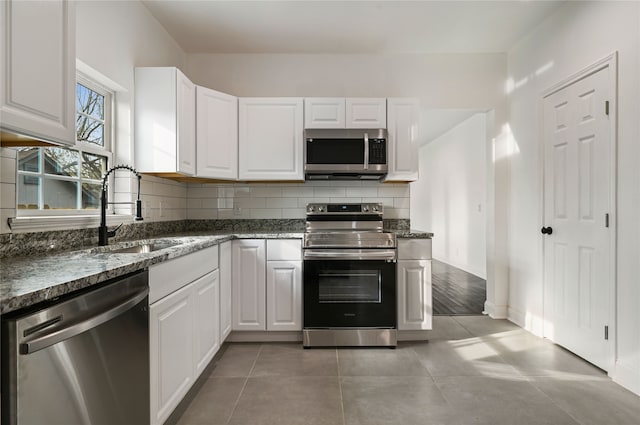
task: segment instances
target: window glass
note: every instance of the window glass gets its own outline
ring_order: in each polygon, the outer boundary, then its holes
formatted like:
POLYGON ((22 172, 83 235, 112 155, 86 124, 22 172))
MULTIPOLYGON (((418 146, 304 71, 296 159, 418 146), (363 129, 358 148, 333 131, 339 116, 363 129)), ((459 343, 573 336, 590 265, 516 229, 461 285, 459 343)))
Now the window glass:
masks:
POLYGON ((57 210, 61 209, 68 210, 72 210, 77 209, 78 189, 78 182, 58 179, 45 179, 43 181, 43 209, 53 209, 57 210))
POLYGON ((43 149, 44 170, 46 174, 50 174, 62 176, 73 177, 78 176, 79 156, 79 152, 74 150, 63 148, 48 148, 43 149))
POLYGON ((76 119, 76 140, 91 143, 101 146, 105 146, 105 136, 104 132, 105 126, 105 97, 93 90, 79 83, 77 84, 76 119))
POLYGON ((82 153, 82 177, 88 179, 101 180, 105 172, 106 172, 107 160, 104 156, 101 156, 88 153, 82 153))

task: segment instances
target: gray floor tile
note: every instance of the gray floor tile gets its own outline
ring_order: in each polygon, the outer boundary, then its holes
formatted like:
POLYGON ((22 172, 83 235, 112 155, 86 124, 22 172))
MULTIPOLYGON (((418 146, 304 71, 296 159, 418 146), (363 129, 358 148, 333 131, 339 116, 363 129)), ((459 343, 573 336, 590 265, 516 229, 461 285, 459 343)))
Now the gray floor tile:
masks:
POLYGON ((515 367, 521 375, 532 376, 567 376, 577 380, 580 376, 592 377, 596 376, 603 377, 607 376, 603 371, 570 352, 542 338, 537 337, 523 330, 519 330, 482 337, 483 341, 494 350, 507 362, 515 367))
POLYGON ((240 343, 236 344, 230 344, 221 358, 216 363, 211 376, 240 377, 248 377, 254 365, 262 346, 261 344, 251 344, 240 343))
POLYGON ((451 316, 434 316, 433 321, 432 330, 428 331, 428 340, 454 340, 472 337, 473 335, 467 330, 451 316))
POLYGON ((304 349, 300 343, 289 343, 287 344, 265 344, 262 349, 258 357, 252 372, 251 376, 338 376, 337 354, 335 349, 304 349))
POLYGON ((229 424, 236 425, 343 425, 343 418, 338 377, 265 377, 253 378, 248 379, 229 424))
POLYGON ((439 377, 434 378, 438 387, 449 404, 464 417, 464 423, 473 424, 506 424, 529 425, 539 424, 556 425, 579 425, 567 412, 557 406, 539 390, 523 378, 509 380, 481 377, 439 377))
POLYGON ((360 348, 354 349, 338 348, 338 364, 340 376, 428 376, 428 372, 421 364, 411 344, 407 344, 401 343, 396 349, 382 348, 360 348))
POLYGON ((575 418, 583 425, 640 425, 640 397, 630 392, 606 378, 582 379, 574 380, 551 377, 538 377, 532 379, 532 383, 549 397, 559 406, 575 418))
POLYGON ((453 319, 467 330, 474 336, 481 336, 492 335, 515 330, 520 330, 522 329, 508 320, 500 319, 493 319, 488 316, 452 316, 453 319))
POLYGON ((457 413, 446 401, 430 377, 341 377, 341 385, 346 425, 393 425, 454 424, 461 423, 461 419, 457 413))
POLYGON ((179 421, 177 425, 198 425, 202 424, 217 425, 221 425, 226 424, 231 415, 245 383, 246 378, 210 377, 204 384, 179 421))
POLYGON ((464 376, 511 377, 520 376, 517 370, 500 356, 498 352, 479 338, 469 338, 464 340, 444 341, 431 341, 427 343, 414 346, 420 362, 424 365, 432 376, 464 376))

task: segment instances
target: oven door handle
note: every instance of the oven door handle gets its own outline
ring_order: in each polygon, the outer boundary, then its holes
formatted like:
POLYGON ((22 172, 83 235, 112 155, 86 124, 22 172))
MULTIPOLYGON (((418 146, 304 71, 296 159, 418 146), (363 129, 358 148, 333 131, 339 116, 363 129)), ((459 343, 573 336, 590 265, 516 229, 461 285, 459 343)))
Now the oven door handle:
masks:
POLYGON ((396 249, 304 249, 303 260, 372 260, 395 261, 397 258, 396 249))

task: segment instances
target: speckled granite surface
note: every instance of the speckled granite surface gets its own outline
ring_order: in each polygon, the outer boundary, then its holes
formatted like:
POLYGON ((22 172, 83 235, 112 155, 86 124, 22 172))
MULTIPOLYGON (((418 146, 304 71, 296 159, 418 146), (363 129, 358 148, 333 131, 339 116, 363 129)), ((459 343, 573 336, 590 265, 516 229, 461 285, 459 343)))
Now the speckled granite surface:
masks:
MULTIPOLYGON (((108 247, 97 247, 97 229, 88 229, 11 235, 3 235, 0 251, 0 314, 4 314, 64 295, 150 266, 154 264, 194 252, 230 239, 250 239, 303 238, 304 220, 284 220, 190 220, 136 224, 124 226, 108 247), (146 243, 151 241, 170 241, 177 245, 146 254, 110 253, 109 250, 146 243), (76 247, 75 251, 68 251, 69 247, 76 247)), ((385 220, 385 229, 395 231, 400 238, 431 238, 434 234, 409 229, 409 220, 385 220)))
POLYGON ((5 258, 0 261, 0 314, 4 314, 61 296, 150 266, 157 263, 182 256, 233 238, 245 239, 250 238, 302 238, 302 232, 255 232, 221 233, 211 232, 207 234, 157 238, 118 243, 105 247, 96 247, 82 250, 63 252, 46 256, 5 258), (149 253, 138 254, 124 253, 109 253, 112 250, 150 242, 171 242, 177 245, 149 253))

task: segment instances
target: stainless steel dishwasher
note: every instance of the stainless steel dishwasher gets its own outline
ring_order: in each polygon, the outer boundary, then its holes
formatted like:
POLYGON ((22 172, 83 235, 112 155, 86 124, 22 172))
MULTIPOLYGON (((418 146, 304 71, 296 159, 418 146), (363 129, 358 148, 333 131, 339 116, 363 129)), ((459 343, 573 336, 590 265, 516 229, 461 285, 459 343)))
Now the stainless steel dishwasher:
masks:
POLYGON ((127 424, 149 424, 149 362, 148 273, 144 271, 114 280, 100 287, 49 305, 39 310, 2 318, 2 424, 127 424))

